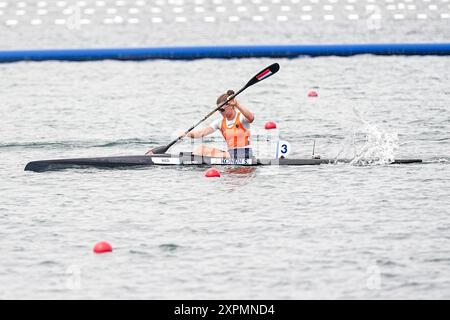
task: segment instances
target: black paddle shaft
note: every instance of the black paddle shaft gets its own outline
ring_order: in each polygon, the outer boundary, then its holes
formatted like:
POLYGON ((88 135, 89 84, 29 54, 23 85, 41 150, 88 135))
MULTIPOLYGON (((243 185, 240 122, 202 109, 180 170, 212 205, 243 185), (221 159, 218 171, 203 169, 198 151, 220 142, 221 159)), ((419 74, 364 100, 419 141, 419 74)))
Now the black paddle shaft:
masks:
POLYGON ((174 140, 165 146, 156 147, 150 151, 154 154, 161 154, 167 152, 168 149, 179 141, 183 138, 196 127, 201 123, 207 119, 218 110, 228 103, 229 101, 233 99, 246 89, 254 84, 258 83, 274 74, 279 71, 280 67, 278 63, 274 63, 264 69, 247 82, 247 84, 238 91, 232 95, 228 97, 226 101, 223 102, 219 105, 202 119, 194 125, 188 129, 185 133, 174 140))

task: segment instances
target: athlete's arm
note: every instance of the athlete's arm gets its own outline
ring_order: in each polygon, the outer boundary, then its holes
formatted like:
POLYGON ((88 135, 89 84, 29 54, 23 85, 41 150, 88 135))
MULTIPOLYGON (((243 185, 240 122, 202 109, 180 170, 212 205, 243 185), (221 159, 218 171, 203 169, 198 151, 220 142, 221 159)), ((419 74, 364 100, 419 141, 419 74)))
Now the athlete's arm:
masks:
POLYGON ((237 109, 239 109, 243 116, 247 119, 248 123, 252 123, 254 120, 254 114, 249 110, 238 102, 237 100, 233 99, 232 102, 233 100, 235 104, 234 104, 237 109))
POLYGON ((195 139, 204 137, 211 134, 216 130, 210 126, 209 126, 202 129, 194 131, 191 131, 191 132, 187 134, 187 137, 195 139))

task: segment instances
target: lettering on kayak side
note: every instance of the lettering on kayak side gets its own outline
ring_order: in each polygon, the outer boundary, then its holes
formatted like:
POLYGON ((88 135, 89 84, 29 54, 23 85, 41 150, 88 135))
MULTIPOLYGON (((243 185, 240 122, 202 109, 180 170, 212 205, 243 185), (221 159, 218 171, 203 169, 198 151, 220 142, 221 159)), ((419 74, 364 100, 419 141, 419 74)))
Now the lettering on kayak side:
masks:
POLYGON ((158 164, 175 165, 180 165, 181 163, 181 162, 180 158, 176 158, 160 157, 152 157, 151 159, 154 164, 158 164))
POLYGON ((239 159, 225 158, 212 158, 211 160, 211 164, 224 165, 252 165, 252 159, 243 159, 237 158, 239 159))

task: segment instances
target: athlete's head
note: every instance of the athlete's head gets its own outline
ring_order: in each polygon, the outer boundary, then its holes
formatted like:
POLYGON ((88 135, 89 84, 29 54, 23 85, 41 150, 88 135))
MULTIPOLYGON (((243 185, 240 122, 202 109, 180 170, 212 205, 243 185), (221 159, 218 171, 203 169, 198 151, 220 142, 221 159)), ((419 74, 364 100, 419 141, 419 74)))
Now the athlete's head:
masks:
MULTIPOLYGON (((233 118, 235 114, 234 107, 233 98, 231 101, 220 108, 219 111, 221 112, 222 116, 229 118, 233 118)), ((232 90, 228 90, 226 93, 219 96, 216 103, 217 105, 218 106, 228 100, 230 96, 234 95, 236 93, 232 90)))

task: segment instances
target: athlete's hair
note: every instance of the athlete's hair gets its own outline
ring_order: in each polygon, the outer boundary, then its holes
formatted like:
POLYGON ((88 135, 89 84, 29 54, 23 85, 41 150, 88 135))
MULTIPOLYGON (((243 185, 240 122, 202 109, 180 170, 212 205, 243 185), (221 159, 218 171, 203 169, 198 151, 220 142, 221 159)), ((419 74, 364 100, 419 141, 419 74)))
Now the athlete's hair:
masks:
POLYGON ((219 96, 216 103, 218 105, 222 103, 227 100, 228 97, 236 93, 232 90, 228 90, 226 93, 219 96))

